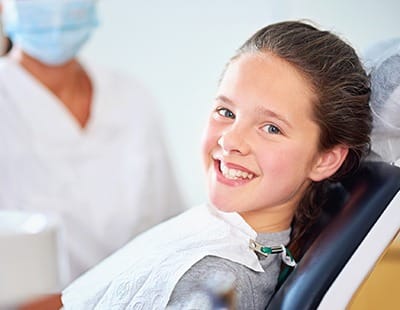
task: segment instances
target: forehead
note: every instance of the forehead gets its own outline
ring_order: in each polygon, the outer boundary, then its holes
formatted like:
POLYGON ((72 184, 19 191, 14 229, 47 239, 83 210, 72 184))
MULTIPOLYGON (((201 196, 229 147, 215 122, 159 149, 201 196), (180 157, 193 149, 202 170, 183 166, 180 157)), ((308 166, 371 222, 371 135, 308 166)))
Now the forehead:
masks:
POLYGON ((284 113, 299 112, 303 115, 312 116, 312 107, 317 98, 310 81, 295 66, 273 54, 267 52, 265 53, 246 53, 233 60, 228 66, 219 85, 218 93, 229 98, 233 102, 239 104, 246 104, 246 106, 263 106, 271 110, 275 110, 284 113))

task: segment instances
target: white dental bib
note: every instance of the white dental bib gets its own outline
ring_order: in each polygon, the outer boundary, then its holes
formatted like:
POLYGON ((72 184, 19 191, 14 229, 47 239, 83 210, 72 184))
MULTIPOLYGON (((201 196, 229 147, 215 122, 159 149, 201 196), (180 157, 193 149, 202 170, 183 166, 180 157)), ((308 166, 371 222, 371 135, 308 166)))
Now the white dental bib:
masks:
POLYGON ((249 247, 249 239, 255 240, 257 234, 242 218, 239 214, 222 212, 209 205, 202 205, 193 208, 178 216, 157 226, 136 238, 120 250, 80 277, 63 291, 62 299, 65 310, 72 309, 162 309, 166 307, 175 286, 184 273, 193 265, 206 256, 210 255, 219 257, 239 263, 255 271, 264 272, 255 253, 249 247))

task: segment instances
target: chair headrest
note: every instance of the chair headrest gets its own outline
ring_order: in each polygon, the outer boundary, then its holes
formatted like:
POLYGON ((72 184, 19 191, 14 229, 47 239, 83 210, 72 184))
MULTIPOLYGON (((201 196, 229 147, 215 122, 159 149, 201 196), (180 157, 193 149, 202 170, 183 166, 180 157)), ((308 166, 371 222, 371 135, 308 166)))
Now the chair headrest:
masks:
POLYGON ((396 38, 378 43, 372 46, 366 54, 366 64, 369 68, 371 80, 371 93, 370 104, 374 117, 374 128, 371 136, 372 142, 372 151, 376 154, 384 161, 393 162, 400 158, 400 38, 396 38))

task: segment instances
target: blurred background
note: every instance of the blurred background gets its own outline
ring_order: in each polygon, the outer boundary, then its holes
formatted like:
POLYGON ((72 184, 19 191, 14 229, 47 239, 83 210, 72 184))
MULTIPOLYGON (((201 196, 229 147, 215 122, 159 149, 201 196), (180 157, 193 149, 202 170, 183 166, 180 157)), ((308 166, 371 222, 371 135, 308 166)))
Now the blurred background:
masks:
POLYGON ((165 133, 168 139, 174 165, 180 184, 189 206, 204 202, 206 198, 200 153, 200 142, 204 122, 208 114, 220 74, 227 60, 245 39, 258 29, 269 23, 289 19, 309 19, 326 29, 334 31, 348 40, 361 53, 370 45, 378 41, 394 37, 400 37, 400 0, 341 0, 329 1, 307 0, 206 0, 198 1, 190 0, 148 1, 126 0, 100 0, 99 5, 101 24, 82 52, 82 56, 101 64, 120 70, 141 80, 151 91, 163 113, 165 133))

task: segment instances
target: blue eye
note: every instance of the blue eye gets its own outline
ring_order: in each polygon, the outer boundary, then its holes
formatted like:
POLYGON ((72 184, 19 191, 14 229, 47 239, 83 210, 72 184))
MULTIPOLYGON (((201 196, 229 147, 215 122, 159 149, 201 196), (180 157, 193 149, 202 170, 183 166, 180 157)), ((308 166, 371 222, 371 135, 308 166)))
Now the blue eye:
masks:
POLYGON ((236 119, 235 118, 235 114, 229 110, 225 108, 218 108, 217 111, 218 114, 226 118, 236 119))
POLYGON ((281 134, 281 130, 277 127, 273 125, 269 124, 263 127, 263 128, 267 133, 272 134, 281 134))

